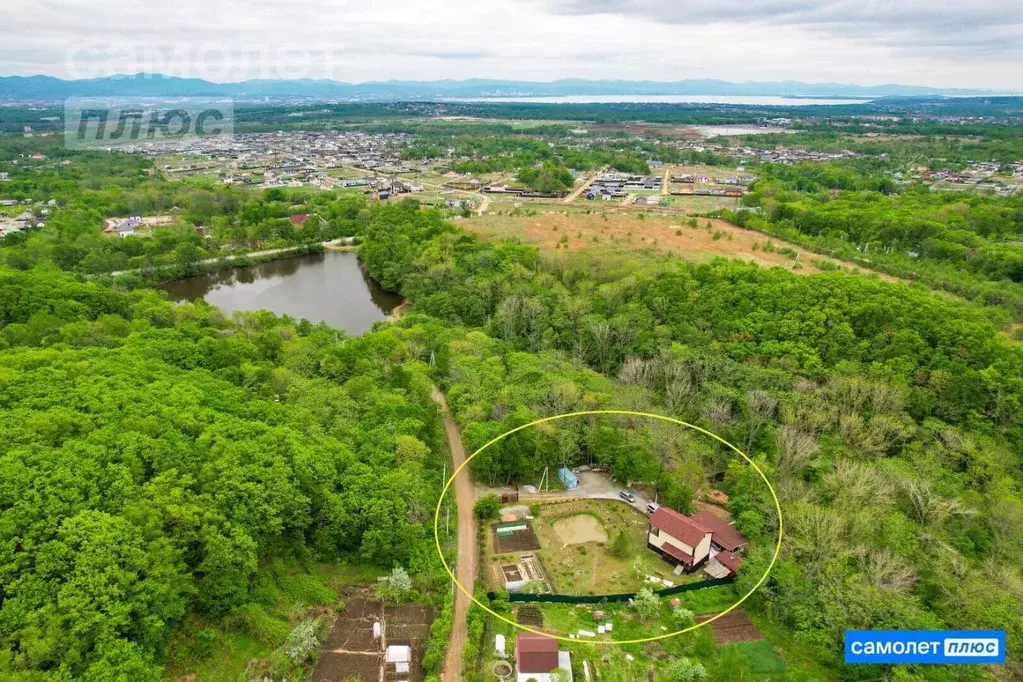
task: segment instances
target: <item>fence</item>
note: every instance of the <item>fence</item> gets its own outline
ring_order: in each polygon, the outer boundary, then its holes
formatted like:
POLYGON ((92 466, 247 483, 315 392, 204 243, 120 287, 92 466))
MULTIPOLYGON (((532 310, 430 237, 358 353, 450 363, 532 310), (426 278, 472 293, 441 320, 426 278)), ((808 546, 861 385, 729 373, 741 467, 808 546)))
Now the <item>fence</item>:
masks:
MULTIPOLYGON (((635 593, 604 595, 576 596, 571 595, 510 593, 509 602, 532 602, 574 604, 593 604, 617 602, 625 602, 635 597, 635 593)), ((709 588, 732 583, 735 579, 734 575, 724 578, 707 580, 696 583, 690 583, 654 591, 655 596, 662 597, 672 596, 686 592, 709 588)), ((489 592, 488 597, 491 601, 496 597, 496 593, 489 592)))

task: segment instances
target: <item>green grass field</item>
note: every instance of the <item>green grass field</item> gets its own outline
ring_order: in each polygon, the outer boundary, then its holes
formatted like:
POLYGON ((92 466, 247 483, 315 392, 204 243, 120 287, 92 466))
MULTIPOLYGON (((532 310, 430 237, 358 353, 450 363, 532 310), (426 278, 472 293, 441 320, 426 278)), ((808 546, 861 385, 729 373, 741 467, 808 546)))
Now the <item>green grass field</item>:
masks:
POLYGON ((646 547, 647 521, 645 516, 626 505, 610 500, 581 500, 573 502, 543 506, 533 525, 543 548, 538 552, 559 594, 590 595, 612 594, 633 592, 647 585, 646 576, 656 576, 677 584, 702 578, 700 574, 676 576, 672 573, 673 567, 646 547), (588 516, 596 519, 607 538, 606 542, 589 541, 567 544, 573 539, 565 536, 565 527, 559 523, 580 516, 588 516), (627 553, 620 557, 612 554, 608 547, 622 530, 626 533, 628 540, 627 553))

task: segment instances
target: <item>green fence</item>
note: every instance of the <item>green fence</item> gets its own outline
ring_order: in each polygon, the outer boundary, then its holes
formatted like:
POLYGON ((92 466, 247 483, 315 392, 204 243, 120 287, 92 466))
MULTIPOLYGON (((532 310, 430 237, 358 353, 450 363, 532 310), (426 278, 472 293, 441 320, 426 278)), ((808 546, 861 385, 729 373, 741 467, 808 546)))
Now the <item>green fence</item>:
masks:
MULTIPOLYGON (((549 594, 538 594, 510 593, 509 602, 531 602, 577 604, 594 604, 616 602, 625 602, 635 597, 635 593, 581 596, 549 594)), ((668 597, 686 592, 709 588, 727 584, 734 582, 734 575, 724 578, 707 580, 696 583, 691 583, 663 589, 653 592, 659 597, 668 597)), ((497 594, 493 592, 488 592, 488 598, 493 600, 497 594)))

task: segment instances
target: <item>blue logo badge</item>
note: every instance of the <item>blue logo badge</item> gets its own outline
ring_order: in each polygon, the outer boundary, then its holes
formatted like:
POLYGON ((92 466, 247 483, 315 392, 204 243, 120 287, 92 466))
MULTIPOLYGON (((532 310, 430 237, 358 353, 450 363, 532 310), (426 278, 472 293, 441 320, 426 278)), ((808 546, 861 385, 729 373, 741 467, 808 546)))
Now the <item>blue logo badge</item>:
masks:
POLYGON ((845 662, 852 664, 978 664, 1005 663, 1005 631, 890 631, 851 630, 845 632, 845 662))

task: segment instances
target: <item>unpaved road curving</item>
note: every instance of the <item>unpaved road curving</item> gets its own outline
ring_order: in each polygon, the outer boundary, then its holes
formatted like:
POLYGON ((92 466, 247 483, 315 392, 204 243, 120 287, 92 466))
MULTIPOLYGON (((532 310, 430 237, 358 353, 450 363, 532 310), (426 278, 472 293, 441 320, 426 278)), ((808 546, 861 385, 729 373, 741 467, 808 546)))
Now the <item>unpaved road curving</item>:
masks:
MULTIPOLYGON (((458 551, 455 573, 459 582, 469 590, 473 587, 478 564, 476 530, 473 506, 475 499, 475 491, 467 469, 463 469, 456 477, 453 486, 457 506, 458 526, 458 551)), ((467 641, 467 613, 471 601, 467 594, 456 588, 454 606, 452 612, 452 625, 446 657, 441 678, 443 682, 460 682, 462 678, 462 655, 467 641)), ((443 394, 435 386, 430 397, 440 406, 454 470, 464 463, 466 456, 458 428, 450 413, 443 394)))
POLYGON ((589 176, 577 187, 564 198, 562 203, 567 204, 571 203, 576 200, 579 196, 591 186, 595 180, 607 170, 607 167, 605 166, 589 176))

